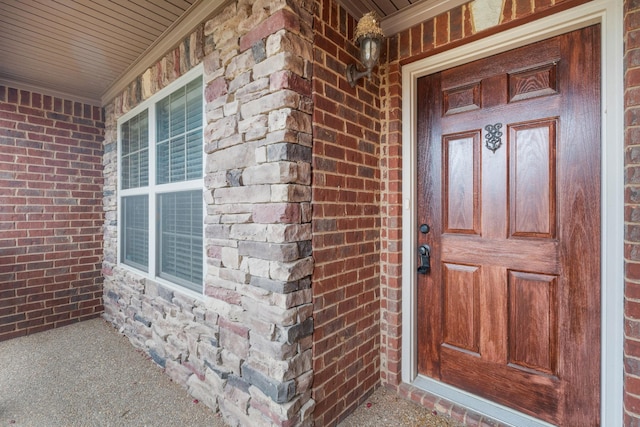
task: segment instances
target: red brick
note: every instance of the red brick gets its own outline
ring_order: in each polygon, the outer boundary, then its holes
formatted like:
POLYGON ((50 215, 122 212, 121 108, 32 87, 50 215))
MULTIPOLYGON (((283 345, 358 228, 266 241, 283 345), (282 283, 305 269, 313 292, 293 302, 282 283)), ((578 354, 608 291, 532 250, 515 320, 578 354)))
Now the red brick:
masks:
POLYGON ((415 55, 421 53, 423 48, 422 45, 423 38, 422 33, 423 28, 422 25, 418 25, 411 28, 410 31, 411 55, 415 55))
POLYGON ((44 319, 42 318, 36 318, 34 319, 29 320, 22 322, 18 322, 17 325, 17 329, 22 329, 31 328, 36 326, 40 326, 44 324, 44 319))
POLYGON ((624 346, 625 350, 625 354, 635 357, 640 357, 640 342, 634 340, 627 339, 625 342, 624 346))
POLYGON ((446 13, 436 17, 434 20, 435 22, 435 46, 440 46, 448 43, 450 39, 449 30, 449 23, 448 14, 446 13))
POLYGON ((630 393, 640 396, 640 378, 634 376, 630 376, 629 375, 625 376, 625 390, 630 393))
POLYGON ((634 395, 628 394, 630 393, 625 393, 624 400, 624 406, 626 410, 632 412, 636 414, 640 413, 640 398, 634 395))
MULTIPOLYGON (((5 119, 9 124, 11 120, 12 121, 17 123, 26 120, 26 115, 11 112, 5 111, 0 110, 0 119, 5 119)), ((15 127, 17 126, 13 125, 9 127, 16 128, 15 127)), ((3 127, 8 127, 10 126, 8 124, 3 127)))
POLYGON ((14 338, 15 338, 26 335, 27 334, 25 330, 12 330, 7 332, 3 332, 2 328, 0 328, 0 341, 8 340, 14 338))
POLYGON ((31 105, 31 96, 30 92, 24 90, 20 90, 19 93, 19 101, 21 105, 25 105, 27 106, 31 105))
POLYGON ((449 22, 450 29, 450 33, 449 40, 454 41, 462 39, 463 35, 463 12, 462 10, 463 6, 460 6, 449 11, 449 16, 450 24, 449 22))
POLYGON ((514 0, 505 0, 503 3, 502 16, 501 23, 506 23, 514 19, 514 13, 515 15, 514 6, 514 0))
POLYGON ((471 14, 471 8, 469 4, 467 4, 462 6, 463 8, 463 15, 464 13, 463 22, 463 37, 465 37, 470 36, 474 34, 473 26, 473 22, 471 14))
POLYGON ((18 90, 14 88, 9 87, 8 89, 7 102, 11 104, 17 104, 18 102, 18 90))

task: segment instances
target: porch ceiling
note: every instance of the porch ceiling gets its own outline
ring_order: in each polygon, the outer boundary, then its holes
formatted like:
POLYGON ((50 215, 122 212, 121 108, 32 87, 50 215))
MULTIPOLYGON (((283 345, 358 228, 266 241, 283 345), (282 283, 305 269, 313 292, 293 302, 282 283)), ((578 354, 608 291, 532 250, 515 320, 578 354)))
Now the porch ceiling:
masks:
POLYGON ((338 0, 338 3, 342 4, 345 9, 355 17, 359 18, 364 14, 371 11, 375 12, 379 17, 384 18, 399 12, 413 5, 417 5, 426 3, 426 0, 338 0))
MULTIPOLYGON (((174 35, 181 26, 188 31, 229 0, 0 0, 0 84, 31 90, 99 105, 106 103, 119 90, 118 83, 129 78, 133 78, 175 45, 184 35, 174 35)), ((418 19, 423 11, 446 10, 470 0, 337 0, 346 10, 358 19, 367 11, 375 11, 382 19, 382 26, 388 36, 412 25, 411 18, 418 19)))
POLYGON ((188 11, 197 0, 92 0, 0 0, 0 83, 45 90, 97 102, 110 85, 166 31, 188 11))

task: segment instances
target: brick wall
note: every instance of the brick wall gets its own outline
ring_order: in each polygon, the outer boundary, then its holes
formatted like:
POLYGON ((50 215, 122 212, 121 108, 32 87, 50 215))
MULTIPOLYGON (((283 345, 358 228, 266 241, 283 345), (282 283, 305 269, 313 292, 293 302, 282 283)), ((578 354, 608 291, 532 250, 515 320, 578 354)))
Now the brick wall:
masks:
POLYGON ((313 328, 311 290, 312 259, 311 254, 311 97, 312 21, 309 2, 285 0, 238 0, 227 5, 219 14, 196 27, 184 41, 147 70, 105 108, 105 258, 104 267, 105 317, 123 331, 135 345, 143 349, 179 384, 200 401, 221 412, 229 425, 284 426, 310 426, 315 403, 311 396, 311 335, 313 328), (206 154, 204 179, 206 272, 203 295, 187 294, 117 264, 117 120, 125 113, 197 65, 203 68, 206 121, 203 149, 206 154))
POLYGON ((0 85, 0 340, 21 336, 98 316, 102 311, 102 279, 100 271, 102 252, 102 154, 103 122, 101 109, 95 106, 0 85))
POLYGON ((638 175, 640 164, 640 3, 629 0, 625 2, 624 14, 625 30, 625 93, 625 187, 625 328, 625 394, 624 398, 625 426, 634 427, 640 426, 640 180, 638 175))
POLYGON ((380 93, 378 77, 360 80, 355 88, 351 88, 344 77, 348 63, 358 63, 358 50, 352 41, 356 21, 332 0, 319 1, 315 19, 315 54, 313 89, 314 114, 313 175, 313 253, 316 264, 312 280, 314 309, 314 398, 317 403, 315 413, 316 425, 333 425, 358 405, 379 382, 379 340, 380 304, 379 297, 380 225, 380 147, 380 93))

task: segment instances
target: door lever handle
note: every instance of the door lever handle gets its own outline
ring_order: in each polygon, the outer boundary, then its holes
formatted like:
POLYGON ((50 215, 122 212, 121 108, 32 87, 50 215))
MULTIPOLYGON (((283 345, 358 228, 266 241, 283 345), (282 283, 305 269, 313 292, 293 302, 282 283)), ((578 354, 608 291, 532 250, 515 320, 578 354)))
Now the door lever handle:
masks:
POLYGON ((429 245, 424 244, 419 247, 420 266, 417 268, 418 273, 425 274, 429 273, 431 268, 430 261, 430 253, 431 249, 429 245))

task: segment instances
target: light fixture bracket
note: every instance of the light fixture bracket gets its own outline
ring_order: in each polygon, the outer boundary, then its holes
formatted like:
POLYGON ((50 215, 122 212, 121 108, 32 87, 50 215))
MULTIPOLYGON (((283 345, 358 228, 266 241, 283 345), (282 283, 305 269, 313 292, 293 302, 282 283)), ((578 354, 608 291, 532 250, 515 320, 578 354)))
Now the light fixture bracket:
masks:
POLYGON ((370 78, 371 74, 371 68, 364 71, 358 71, 356 64, 348 64, 346 72, 346 77, 348 82, 352 88, 356 86, 358 80, 364 77, 370 78))

